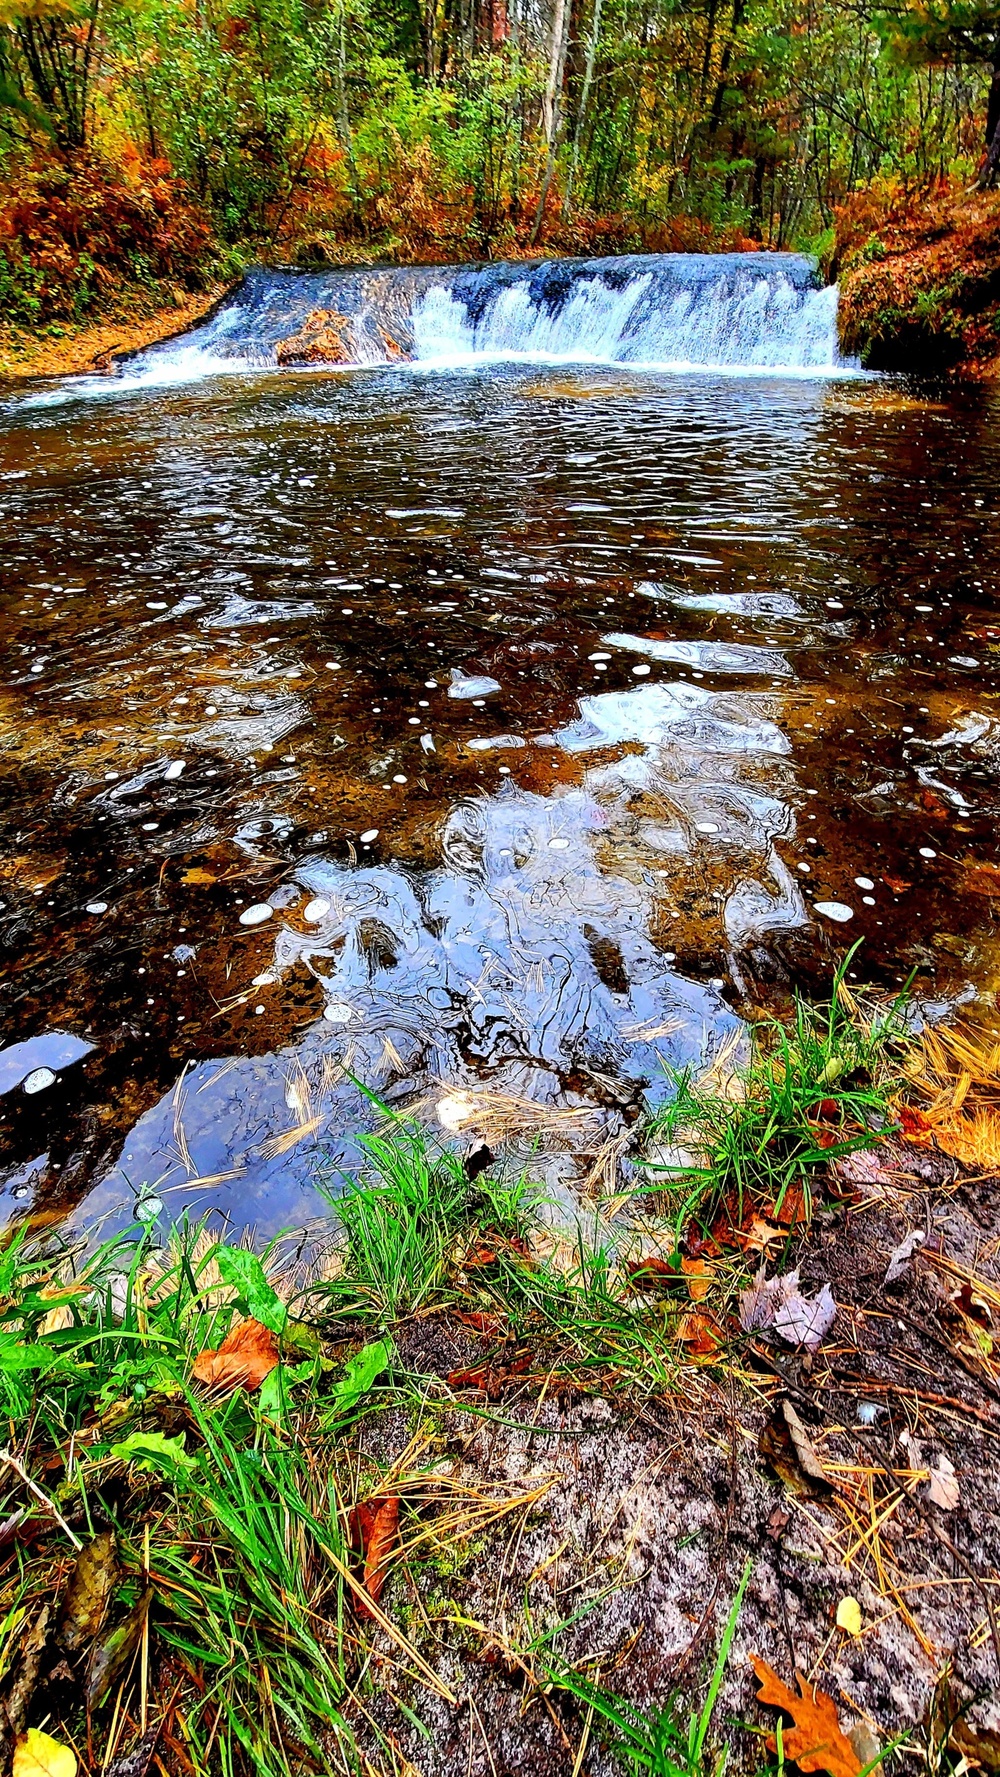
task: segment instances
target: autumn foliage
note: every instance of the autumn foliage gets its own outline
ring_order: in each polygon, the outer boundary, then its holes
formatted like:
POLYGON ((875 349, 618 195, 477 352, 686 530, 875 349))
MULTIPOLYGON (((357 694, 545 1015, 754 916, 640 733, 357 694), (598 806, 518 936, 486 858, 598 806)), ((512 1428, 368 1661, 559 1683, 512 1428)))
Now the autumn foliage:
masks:
POLYGON ((901 369, 932 374, 960 370, 965 373, 990 372, 1000 357, 1000 192, 974 192, 946 183, 922 194, 907 191, 899 182, 886 182, 854 195, 838 212, 838 257, 840 276, 840 319, 844 347, 874 369, 901 369))
POLYGON ((79 318, 141 281, 159 287, 160 300, 170 300, 169 284, 182 291, 197 289, 204 281, 212 240, 212 224, 160 161, 141 163, 133 156, 116 169, 95 155, 62 162, 47 157, 24 169, 19 178, 0 192, 0 303, 9 319, 29 323, 52 317, 79 318))

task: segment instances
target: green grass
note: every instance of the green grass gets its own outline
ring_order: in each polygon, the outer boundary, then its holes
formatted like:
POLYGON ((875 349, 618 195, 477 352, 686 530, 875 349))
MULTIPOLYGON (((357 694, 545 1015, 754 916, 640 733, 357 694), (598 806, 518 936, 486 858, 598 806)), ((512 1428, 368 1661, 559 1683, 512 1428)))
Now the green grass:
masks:
POLYGON ((889 1099, 899 1086, 902 1059, 907 1043, 904 996, 867 1011, 844 982, 853 949, 836 972, 829 1001, 816 1007, 797 996, 789 1022, 770 1019, 752 1028, 750 1059, 725 1092, 698 1085, 689 1072, 675 1074, 676 1097, 649 1126, 646 1143, 648 1192, 661 1200, 680 1237, 692 1219, 707 1230, 722 1211, 738 1227, 749 1210, 779 1214, 790 1192, 800 1190, 807 1218, 817 1186, 831 1160, 878 1145, 893 1122, 889 1099), (657 1152, 674 1147, 688 1153, 657 1158, 657 1152))
MULTIPOLYGON (((151 1277, 147 1240, 114 1241, 89 1257, 75 1277, 69 1259, 32 1255, 24 1236, 17 1236, 0 1263, 4 1331, 0 1345, 0 1386, 12 1453, 24 1474, 42 1478, 51 1509, 25 1486, 21 1472, 5 1463, 5 1511, 24 1510, 33 1534, 8 1548, 0 1570, 0 1617, 7 1616, 7 1644, 0 1648, 0 1668, 16 1659, 25 1602, 63 1589, 72 1540, 86 1545, 97 1527, 116 1531, 121 1569, 108 1621, 95 1631, 94 1647, 129 1620, 149 1574, 155 1596, 156 1640, 177 1699, 172 1731, 196 1769, 249 1770, 263 1777, 289 1777, 307 1762, 324 1769, 351 1769, 350 1737, 340 1708, 348 1688, 344 1641, 344 1519, 329 1457, 358 1403, 350 1365, 321 1360, 316 1336, 292 1322, 254 1255, 223 1247, 199 1252, 198 1231, 182 1231, 169 1264, 151 1277), (282 1327, 286 1358, 257 1398, 241 1391, 216 1402, 190 1383, 191 1359, 205 1347, 217 1347, 249 1293, 252 1308, 282 1327), (296 1383, 308 1383, 318 1436, 292 1435, 281 1399, 296 1383), (72 1324, 45 1332, 45 1317, 65 1306, 72 1324), (219 1285, 225 1275, 240 1279, 236 1295, 219 1285)), ((83 1673, 63 1731, 81 1733, 83 1673)), ((388 1348, 381 1346, 367 1371, 384 1369, 388 1348)))
POLYGON ((747 1561, 732 1604, 701 1705, 685 1718, 680 1695, 675 1693, 663 1706, 645 1712, 568 1668, 553 1667, 550 1676, 554 1685, 574 1696, 600 1725, 601 1735, 623 1772, 635 1777, 720 1777, 728 1760, 728 1747, 724 1742, 716 1746, 710 1740, 715 1711, 752 1565, 747 1561))
MULTIPOLYGON (((663 1305, 638 1300, 606 1234, 590 1239, 582 1227, 561 1242, 560 1261, 533 1253, 530 1235, 537 1230, 538 1192, 525 1178, 508 1187, 484 1177, 470 1184, 454 1154, 433 1148, 421 1130, 396 1118, 385 1134, 362 1138, 367 1163, 333 1204, 344 1229, 343 1270, 317 1290, 315 1304, 328 1321, 387 1328, 408 1315, 436 1312, 473 1314, 495 1323, 494 1347, 503 1348, 499 1363, 527 1344, 532 1348, 534 1374, 572 1377, 579 1385, 601 1389, 623 1380, 646 1393, 670 1388, 677 1377, 676 1349, 663 1305)), ((483 1361, 492 1361, 487 1343, 483 1361)))

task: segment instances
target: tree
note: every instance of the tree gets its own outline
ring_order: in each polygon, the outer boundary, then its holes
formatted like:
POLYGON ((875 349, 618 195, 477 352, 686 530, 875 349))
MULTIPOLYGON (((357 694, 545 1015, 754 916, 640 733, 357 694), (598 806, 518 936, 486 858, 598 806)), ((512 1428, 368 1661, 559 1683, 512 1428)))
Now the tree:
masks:
POLYGON ((985 127, 985 152, 978 180, 981 190, 994 183, 1000 169, 1000 7, 995 0, 911 0, 902 8, 876 15, 875 26, 895 54, 909 64, 988 65, 991 75, 985 127))

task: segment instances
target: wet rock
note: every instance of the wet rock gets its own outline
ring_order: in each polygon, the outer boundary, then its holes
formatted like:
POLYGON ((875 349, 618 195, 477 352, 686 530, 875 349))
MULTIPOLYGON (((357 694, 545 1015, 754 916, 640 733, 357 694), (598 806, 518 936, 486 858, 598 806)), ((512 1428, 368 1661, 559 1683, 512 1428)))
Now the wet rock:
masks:
POLYGON ((298 332, 277 343, 275 354, 278 365, 284 367, 316 363, 350 363, 356 360, 349 337, 345 339, 344 332, 350 325, 348 318, 335 310, 318 308, 309 313, 298 332))

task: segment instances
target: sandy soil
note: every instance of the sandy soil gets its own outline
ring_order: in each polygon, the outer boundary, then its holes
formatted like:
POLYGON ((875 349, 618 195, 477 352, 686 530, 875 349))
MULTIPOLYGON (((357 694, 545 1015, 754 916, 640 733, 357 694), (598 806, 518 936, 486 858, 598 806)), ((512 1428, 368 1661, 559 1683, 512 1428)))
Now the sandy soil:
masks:
POLYGON ((178 297, 177 302, 144 315, 129 315, 68 327, 57 337, 50 333, 43 337, 0 325, 0 377, 18 378, 69 375, 108 369, 116 353, 139 350, 196 324, 224 294, 225 285, 214 285, 197 295, 178 297))

